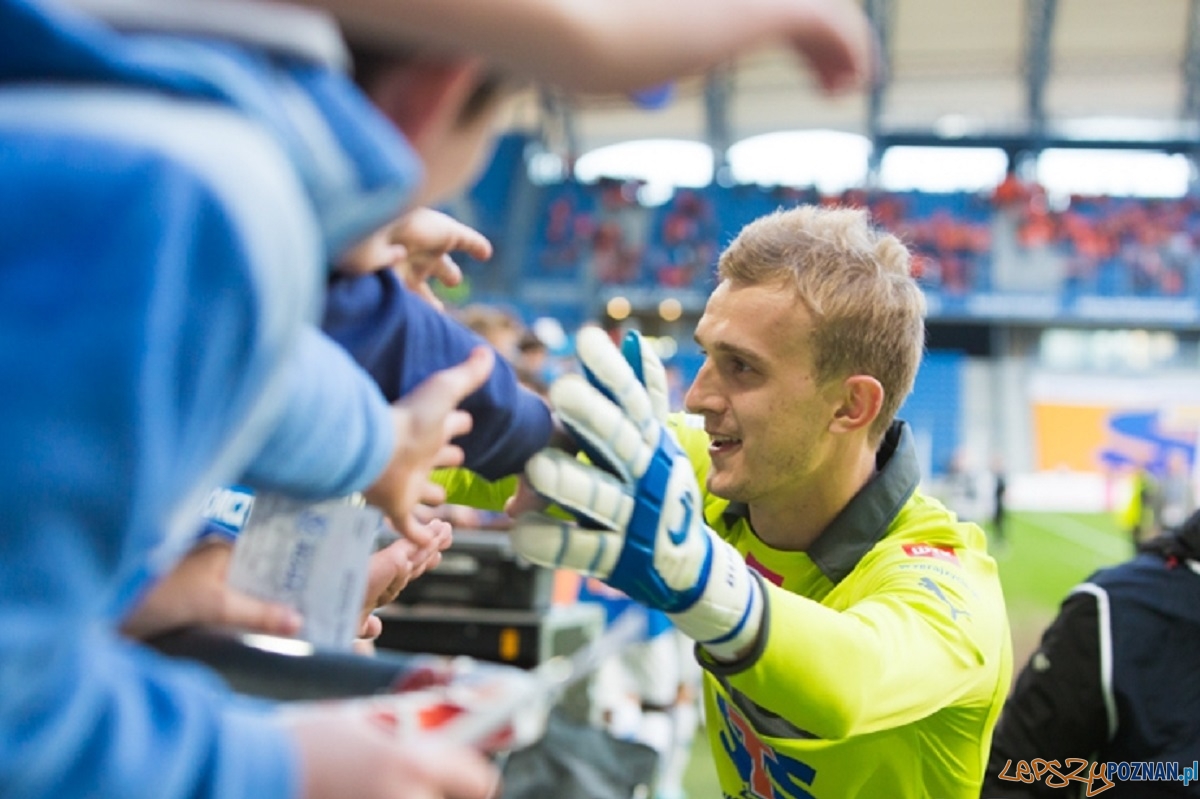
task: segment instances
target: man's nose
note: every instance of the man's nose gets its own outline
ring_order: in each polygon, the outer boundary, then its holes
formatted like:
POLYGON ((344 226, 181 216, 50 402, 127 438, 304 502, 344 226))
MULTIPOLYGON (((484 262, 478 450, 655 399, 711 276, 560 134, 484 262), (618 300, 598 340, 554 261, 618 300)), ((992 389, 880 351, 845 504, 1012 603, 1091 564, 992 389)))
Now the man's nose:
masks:
POLYGON ((684 400, 685 407, 688 412, 700 414, 707 412, 716 412, 718 401, 716 392, 712 389, 711 376, 711 367, 706 361, 701 367, 685 395, 684 400))

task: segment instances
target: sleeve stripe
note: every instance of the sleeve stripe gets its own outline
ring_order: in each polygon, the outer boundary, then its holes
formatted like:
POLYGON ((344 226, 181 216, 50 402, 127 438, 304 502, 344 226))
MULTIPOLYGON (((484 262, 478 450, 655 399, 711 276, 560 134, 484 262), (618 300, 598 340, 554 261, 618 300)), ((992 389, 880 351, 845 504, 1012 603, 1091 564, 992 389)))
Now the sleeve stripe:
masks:
POLYGON ((1109 598, 1105 590, 1091 583, 1082 583, 1070 593, 1087 593, 1095 596, 1097 604, 1100 680, 1102 694, 1108 721, 1108 741, 1115 737, 1118 727, 1118 716, 1113 687, 1113 654, 1109 598))

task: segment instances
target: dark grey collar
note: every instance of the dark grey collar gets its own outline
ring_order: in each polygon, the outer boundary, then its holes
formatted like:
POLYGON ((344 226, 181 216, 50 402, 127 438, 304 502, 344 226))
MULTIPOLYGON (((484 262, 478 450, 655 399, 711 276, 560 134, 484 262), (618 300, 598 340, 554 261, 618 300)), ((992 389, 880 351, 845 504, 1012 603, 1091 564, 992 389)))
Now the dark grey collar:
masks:
MULTIPOLYGON (((920 476, 911 430, 906 423, 896 420, 890 427, 876 455, 876 473, 831 522, 806 552, 826 577, 836 584, 846 577, 871 548, 882 539, 895 516, 916 489, 920 476)), ((739 518, 749 521, 747 505, 731 501, 722 515, 727 526, 731 527, 739 518)))

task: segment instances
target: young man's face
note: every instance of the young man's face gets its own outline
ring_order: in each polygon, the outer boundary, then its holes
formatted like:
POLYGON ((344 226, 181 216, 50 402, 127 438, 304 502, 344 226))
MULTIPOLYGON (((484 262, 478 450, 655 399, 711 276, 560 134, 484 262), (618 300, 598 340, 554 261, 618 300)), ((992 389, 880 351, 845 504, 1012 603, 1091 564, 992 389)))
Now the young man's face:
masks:
POLYGON ((708 489, 717 496, 750 504, 795 493, 817 475, 829 446, 829 427, 838 400, 833 392, 818 386, 813 378, 809 315, 790 287, 777 285, 737 286, 723 280, 711 296, 694 335, 707 357, 684 400, 689 411, 703 416, 710 441, 711 468, 708 477, 708 489))

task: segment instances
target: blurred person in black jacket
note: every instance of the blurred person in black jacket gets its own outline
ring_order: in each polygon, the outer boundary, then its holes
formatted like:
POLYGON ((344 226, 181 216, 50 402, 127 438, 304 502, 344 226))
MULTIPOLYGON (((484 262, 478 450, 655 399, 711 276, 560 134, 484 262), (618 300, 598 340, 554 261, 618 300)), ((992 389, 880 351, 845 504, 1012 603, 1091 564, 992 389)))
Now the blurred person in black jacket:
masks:
POLYGON ((981 797, 985 799, 1034 799, 1105 794, 1106 798, 1200 797, 1196 760, 1200 755, 1200 512, 1195 512, 1176 528, 1142 544, 1133 560, 1098 571, 1070 593, 1019 677, 996 727, 981 797), (1172 779, 1171 764, 1178 764, 1179 778, 1172 779))

